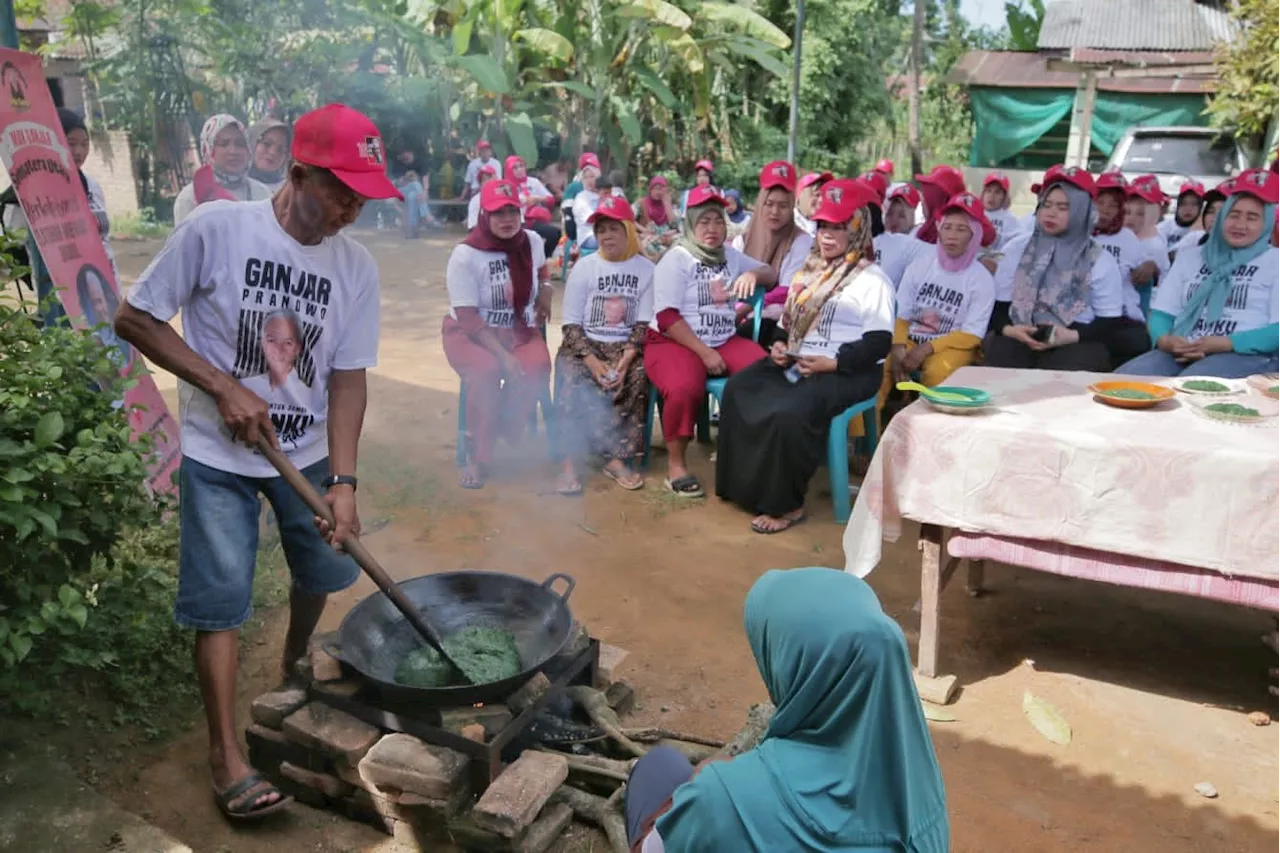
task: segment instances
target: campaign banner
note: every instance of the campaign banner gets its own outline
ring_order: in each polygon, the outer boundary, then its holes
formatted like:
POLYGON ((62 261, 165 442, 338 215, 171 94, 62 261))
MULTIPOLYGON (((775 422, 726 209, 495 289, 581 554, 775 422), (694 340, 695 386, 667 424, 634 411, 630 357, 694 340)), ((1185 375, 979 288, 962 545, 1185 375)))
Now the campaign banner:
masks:
POLYGON ((39 57, 12 49, 0 48, 0 157, 14 187, 30 229, 68 319, 75 328, 91 329, 103 344, 114 349, 121 373, 127 375, 140 368, 135 385, 126 392, 123 402, 135 435, 150 434, 156 451, 150 467, 149 485, 153 492, 166 493, 174 491, 173 476, 180 460, 179 429, 152 377, 146 371, 141 355, 114 334, 111 324, 122 296, 60 123, 39 57))

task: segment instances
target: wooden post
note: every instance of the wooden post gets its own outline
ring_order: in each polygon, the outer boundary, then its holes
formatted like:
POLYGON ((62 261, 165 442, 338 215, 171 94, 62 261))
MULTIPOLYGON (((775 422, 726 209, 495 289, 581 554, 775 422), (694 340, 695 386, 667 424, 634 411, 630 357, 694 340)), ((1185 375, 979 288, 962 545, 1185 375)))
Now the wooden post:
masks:
POLYGON ((938 657, 940 598, 943 583, 941 561, 942 529, 936 525, 921 524, 918 545, 921 555, 921 606, 917 669, 915 675, 916 686, 921 698, 934 704, 945 705, 950 701, 954 693, 956 680, 954 675, 938 676, 938 657))
POLYGON ((968 568, 967 591, 971 597, 979 597, 984 591, 984 586, 985 560, 971 560, 970 559, 968 568))
POLYGON ((925 19, 925 0, 914 0, 913 23, 910 46, 910 66, 908 99, 909 109, 908 138, 911 162, 911 175, 923 172, 923 162, 921 138, 920 97, 923 34, 925 19))
POLYGON ((1097 73, 1092 70, 1086 70, 1081 75, 1075 98, 1071 121, 1065 162, 1067 166, 1076 166, 1083 169, 1088 168, 1092 124, 1097 88, 1097 73))

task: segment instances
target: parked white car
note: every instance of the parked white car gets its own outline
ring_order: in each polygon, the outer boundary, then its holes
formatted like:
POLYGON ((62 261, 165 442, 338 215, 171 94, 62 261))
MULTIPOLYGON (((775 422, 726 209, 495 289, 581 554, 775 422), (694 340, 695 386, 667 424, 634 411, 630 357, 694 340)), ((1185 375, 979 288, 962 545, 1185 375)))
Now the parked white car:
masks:
POLYGON ((1183 126, 1164 127, 1135 127, 1126 132, 1114 149, 1105 170, 1118 169, 1130 180, 1144 174, 1156 174, 1165 195, 1176 196, 1181 185, 1188 180, 1198 181, 1208 189, 1250 167, 1247 152, 1230 136, 1210 128, 1183 126))

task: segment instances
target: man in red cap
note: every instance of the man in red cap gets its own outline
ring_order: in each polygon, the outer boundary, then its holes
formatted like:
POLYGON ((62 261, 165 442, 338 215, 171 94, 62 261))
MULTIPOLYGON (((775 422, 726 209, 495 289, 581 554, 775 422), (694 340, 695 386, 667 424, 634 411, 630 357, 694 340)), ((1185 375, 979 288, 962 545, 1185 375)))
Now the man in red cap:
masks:
POLYGON ((272 199, 255 202, 209 202, 177 228, 132 288, 114 323, 118 334, 182 381, 179 582, 175 612, 178 623, 196 629, 195 661, 208 723, 213 790, 219 807, 232 819, 255 818, 284 807, 290 800, 252 770, 238 746, 235 713, 239 627, 250 614, 261 494, 274 510, 292 580, 289 623, 281 663, 285 675, 303 654, 329 594, 349 587, 360 574, 356 564, 339 550, 344 540, 360 531, 355 499, 357 451, 367 398, 365 371, 376 364, 379 323, 379 283, 376 263, 360 244, 342 234, 369 200, 402 198, 387 176, 384 142, 372 121, 354 109, 335 104, 310 112, 295 123, 287 182, 272 199), (337 525, 313 527, 314 514, 258 450, 263 442, 282 452, 326 498, 337 525), (168 323, 181 311, 182 336, 168 323))
POLYGON ((478 193, 481 185, 479 173, 481 168, 488 166, 492 168, 495 176, 499 178, 503 177, 502 165, 494 155, 491 143, 487 140, 482 139, 476 144, 477 156, 471 160, 468 164, 464 179, 468 193, 478 193))

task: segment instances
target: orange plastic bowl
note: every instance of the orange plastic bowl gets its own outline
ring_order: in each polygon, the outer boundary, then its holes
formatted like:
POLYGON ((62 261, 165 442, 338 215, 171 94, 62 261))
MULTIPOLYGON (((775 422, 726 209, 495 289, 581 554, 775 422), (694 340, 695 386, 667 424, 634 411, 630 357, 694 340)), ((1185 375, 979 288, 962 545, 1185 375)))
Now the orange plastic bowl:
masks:
POLYGON ((1093 394, 1096 401, 1119 408, 1132 409, 1146 409, 1151 408, 1174 397, 1176 392, 1168 387, 1142 382, 1117 380, 1097 382, 1087 388, 1093 394), (1136 391, 1152 395, 1146 398, 1132 398, 1116 395, 1116 391, 1136 391))

